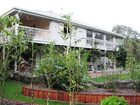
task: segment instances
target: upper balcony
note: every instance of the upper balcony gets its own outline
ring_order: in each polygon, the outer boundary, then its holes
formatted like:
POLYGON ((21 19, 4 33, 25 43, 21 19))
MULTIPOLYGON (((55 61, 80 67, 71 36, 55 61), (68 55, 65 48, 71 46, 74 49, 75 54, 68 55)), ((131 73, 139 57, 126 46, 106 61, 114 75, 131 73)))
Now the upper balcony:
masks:
POLYGON ((103 50, 107 50, 111 51, 115 50, 115 49, 118 45, 118 44, 116 41, 115 43, 111 41, 104 40, 100 39, 95 39, 88 37, 87 37, 86 41, 87 45, 92 47, 95 48, 103 50))
POLYGON ((51 39, 51 31, 49 30, 37 28, 25 26, 19 26, 19 31, 20 29, 24 30, 24 34, 32 38, 35 43, 46 43, 50 41, 51 39))
MULTIPOLYGON (((18 26, 16 29, 16 26, 8 28, 8 30, 15 33, 16 34, 18 34, 19 31, 22 30, 24 35, 25 35, 32 39, 33 42, 38 43, 46 43, 50 42, 52 38, 51 37, 51 31, 49 30, 37 28, 25 26, 20 26, 22 25, 18 26)), ((2 44, 5 40, 6 42, 7 38, 6 40, 5 39, 3 34, 1 32, 0 34, 0 41, 2 44)), ((9 40, 9 37, 8 39, 9 40)))

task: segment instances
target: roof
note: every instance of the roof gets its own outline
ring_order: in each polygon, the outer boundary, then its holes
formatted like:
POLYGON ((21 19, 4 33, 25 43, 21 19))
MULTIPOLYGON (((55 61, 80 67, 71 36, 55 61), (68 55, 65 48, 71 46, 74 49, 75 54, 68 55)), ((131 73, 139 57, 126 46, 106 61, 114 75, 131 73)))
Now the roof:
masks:
MULTIPOLYGON (((63 18, 59 15, 51 12, 43 11, 35 11, 23 9, 17 8, 13 8, 1 16, 5 16, 11 14, 22 13, 35 16, 42 18, 47 19, 53 20, 59 22, 64 22, 63 18)), ((92 30, 97 32, 101 32, 102 33, 111 35, 120 37, 124 38, 124 35, 119 34, 112 32, 107 31, 103 29, 94 27, 91 25, 85 23, 79 22, 81 21, 72 20, 73 24, 73 25, 83 28, 92 30)))

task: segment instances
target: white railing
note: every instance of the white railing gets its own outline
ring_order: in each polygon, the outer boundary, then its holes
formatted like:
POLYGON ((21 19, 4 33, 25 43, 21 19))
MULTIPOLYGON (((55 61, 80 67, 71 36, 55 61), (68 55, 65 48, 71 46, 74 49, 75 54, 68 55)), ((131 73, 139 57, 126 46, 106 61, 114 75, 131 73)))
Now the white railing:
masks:
POLYGON ((115 46, 115 44, 113 42, 109 41, 105 40, 107 41, 105 41, 101 39, 95 39, 95 46, 98 48, 102 49, 106 50, 104 49, 109 50, 114 50, 115 46))
POLYGON ((25 26, 19 26, 19 29, 21 29, 25 31, 25 35, 29 36, 29 37, 33 38, 34 41, 45 42, 46 41, 50 41, 51 37, 50 33, 51 35, 51 31, 49 30, 48 30, 37 28, 25 26))
POLYGON ((86 40, 86 42, 87 44, 92 46, 93 44, 94 43, 92 38, 91 37, 87 37, 86 40))
POLYGON ((109 50, 114 50, 115 48, 115 44, 113 42, 107 41, 106 42, 106 49, 109 50))
POLYGON ((95 47, 100 49, 104 49, 104 45, 105 41, 100 39, 95 39, 95 47))
POLYGON ((95 42, 104 43, 104 40, 100 39, 95 39, 95 42))

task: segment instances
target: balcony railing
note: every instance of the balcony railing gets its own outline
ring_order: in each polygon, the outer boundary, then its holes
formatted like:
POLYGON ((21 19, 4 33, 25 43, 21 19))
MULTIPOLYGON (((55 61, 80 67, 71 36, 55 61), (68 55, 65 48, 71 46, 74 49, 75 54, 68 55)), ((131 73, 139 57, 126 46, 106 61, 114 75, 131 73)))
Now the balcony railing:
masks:
POLYGON ((113 42, 107 41, 106 42, 106 49, 109 50, 114 50, 115 48, 115 44, 113 42))
POLYGON ((101 49, 105 49, 104 45, 105 41, 100 39, 95 39, 95 47, 101 49))
POLYGON ((86 42, 87 44, 92 46, 93 44, 94 43, 92 38, 91 37, 87 37, 86 40, 86 42))
POLYGON ((114 42, 108 41, 106 39, 106 41, 99 39, 97 39, 93 40, 92 38, 88 37, 87 36, 86 43, 89 45, 93 45, 97 48, 107 50, 114 50, 116 45, 117 44, 112 43, 114 42))
POLYGON ((19 26, 19 30, 20 29, 24 30, 25 34, 26 35, 32 38, 33 38, 34 42, 35 41, 43 42, 50 41, 51 37, 50 33, 51 35, 51 31, 49 30, 42 29, 31 27, 23 26, 19 26))

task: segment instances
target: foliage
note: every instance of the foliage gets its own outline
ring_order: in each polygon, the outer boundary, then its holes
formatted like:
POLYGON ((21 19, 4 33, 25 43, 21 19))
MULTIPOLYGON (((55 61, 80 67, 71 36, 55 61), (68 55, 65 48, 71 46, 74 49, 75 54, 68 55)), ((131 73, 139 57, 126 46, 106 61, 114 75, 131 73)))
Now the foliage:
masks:
POLYGON ((133 80, 135 87, 136 90, 139 91, 140 91, 140 64, 136 62, 135 58, 134 57, 129 55, 127 58, 127 69, 129 70, 131 79, 133 80))
POLYGON ((123 45, 121 45, 120 47, 119 45, 119 50, 117 52, 116 62, 118 67, 123 67, 125 71, 126 64, 126 60, 127 54, 125 49, 123 45))
MULTIPOLYGON (((57 64, 59 60, 58 57, 58 56, 55 51, 54 48, 54 44, 52 43, 50 44, 47 46, 41 47, 44 49, 42 49, 44 53, 43 58, 39 61, 40 63, 39 62, 39 67, 37 71, 36 72, 37 76, 41 76, 44 77, 45 81, 46 79, 45 83, 46 87, 50 90, 53 86, 53 84, 56 82, 52 80, 56 80, 59 79, 55 77, 59 74, 56 73, 58 72, 56 68, 57 68, 57 64)), ((50 91, 48 94, 47 104, 47 105, 49 104, 48 100, 49 102, 50 91)))
POLYGON ((113 96, 109 96, 111 97, 108 97, 104 99, 101 101, 101 105, 128 105, 127 101, 122 97, 113 96))
MULTIPOLYGON (((103 83, 108 82, 108 74, 107 76, 103 76, 94 78, 92 80, 98 83, 103 83)), ((128 74, 120 74, 118 80, 130 80, 131 78, 130 79, 130 74, 126 73, 128 74)))
POLYGON ((106 80, 110 83, 106 85, 105 84, 105 88, 109 90, 110 91, 115 92, 117 88, 117 83, 119 78, 119 74, 110 74, 112 75, 108 75, 106 78, 106 80))
POLYGON ((140 37, 140 33, 134 30, 130 27, 122 25, 117 25, 113 27, 112 31, 119 34, 125 35, 126 37, 124 40, 124 41, 123 45, 119 47, 119 53, 118 53, 119 55, 117 59, 117 60, 119 63, 120 66, 121 64, 124 68, 125 70, 126 63, 126 59, 128 53, 129 55, 129 53, 133 55, 131 56, 135 56, 135 58, 139 63, 140 59, 140 52, 139 54, 140 50, 139 51, 140 47, 139 49, 140 44, 139 37, 140 37))
POLYGON ((70 105, 74 104, 73 103, 73 92, 77 92, 80 90, 85 88, 86 87, 85 83, 86 85, 87 79, 84 77, 88 77, 87 62, 87 56, 88 54, 81 49, 75 48, 75 44, 77 44, 79 40, 72 42, 72 39, 74 35, 75 29, 71 21, 71 16, 69 15, 65 15, 63 16, 64 20, 64 29, 60 31, 61 36, 64 41, 66 45, 67 46, 63 46, 62 51, 59 47, 59 51, 54 44, 54 42, 52 45, 52 43, 44 47, 42 50, 44 53, 42 59, 38 62, 40 62, 39 66, 39 70, 37 71, 37 75, 39 76, 43 76, 46 80, 46 85, 49 89, 52 88, 68 91, 69 92, 70 100, 70 105), (72 46, 73 44, 73 48, 72 46))
POLYGON ((140 40, 138 39, 133 39, 127 38, 127 40, 125 42, 126 46, 127 45, 126 49, 127 53, 127 58, 126 67, 127 69, 130 73, 131 79, 133 80, 135 87, 137 91, 140 91, 140 73, 139 75, 140 69, 140 65, 139 67, 140 63, 140 60, 139 55, 140 57, 139 53, 140 55, 140 49, 139 51, 140 47, 140 40))
POLYGON ((126 66, 127 69, 130 73, 131 78, 133 81, 135 85, 135 87, 139 92, 140 88, 140 77, 139 73, 140 67, 139 69, 140 61, 140 41, 139 36, 140 38, 140 33, 139 33, 131 28, 131 27, 124 26, 120 25, 116 25, 116 27, 115 25, 112 31, 117 33, 119 34, 126 35, 126 39, 125 37, 123 47, 125 49, 120 49, 121 51, 120 55, 122 56, 121 58, 119 55, 119 59, 117 59, 118 61, 120 58, 120 60, 124 61, 123 66, 124 64, 124 68, 126 66))
POLYGON ((0 20, 0 29, 1 35, 0 50, 1 50, 0 53, 0 83, 1 87, 0 92, 2 94, 0 94, 3 99, 3 90, 5 83, 6 78, 10 75, 12 74, 10 70, 11 69, 9 65, 11 65, 9 64, 15 60, 18 61, 22 60, 21 59, 21 53, 23 53, 27 48, 26 46, 28 41, 26 40, 28 39, 23 33, 23 31, 19 31, 17 34, 14 29, 14 26, 15 28, 16 24, 19 24, 19 19, 18 21, 15 17, 11 16, 12 17, 7 16, 5 17, 1 17, 0 20))
POLYGON ((137 62, 140 62, 140 52, 139 54, 140 50, 140 39, 135 38, 131 38, 127 37, 126 39, 125 37, 124 43, 124 47, 127 53, 127 54, 131 55, 135 58, 137 62))
POLYGON ((66 68, 64 73, 67 75, 64 75, 63 73, 62 77, 64 77, 65 76, 67 84, 65 84, 63 85, 69 93, 69 104, 71 105, 75 104, 72 102, 74 102, 73 97, 73 92, 78 91, 78 89, 82 89, 84 88, 83 81, 82 81, 84 76, 88 76, 87 73, 87 56, 85 56, 86 54, 81 55, 81 50, 77 50, 75 47, 75 45, 82 39, 76 39, 76 41, 72 42, 72 38, 74 37, 76 28, 74 27, 72 22, 71 15, 66 15, 62 16, 64 20, 64 30, 65 31, 61 30, 61 36, 65 42, 66 43, 66 47, 64 48, 67 50, 63 51, 67 53, 64 53, 64 59, 65 63, 64 61, 65 68, 66 68), (75 48, 72 48, 72 44, 73 46, 75 48))
POLYGON ((131 77, 133 77, 135 87, 138 92, 140 92, 140 64, 137 64, 135 67, 135 71, 133 71, 133 74, 132 72, 131 77))
POLYGON ((88 77, 87 70, 87 62, 85 62, 87 58, 87 53, 83 53, 81 57, 78 60, 79 54, 82 50, 79 49, 75 50, 70 50, 68 55, 57 51, 55 48, 54 44, 50 44, 42 48, 44 49, 44 54, 41 60, 39 65, 39 69, 36 72, 37 75, 45 78, 46 87, 48 87, 48 89, 54 88, 55 89, 64 90, 70 92, 70 91, 73 92, 78 91, 82 89, 85 89, 87 80, 86 77, 88 77), (71 75, 68 74, 70 73, 71 75))
POLYGON ((42 58, 39 62, 40 62, 39 65, 39 67, 37 71, 36 72, 38 76, 42 76, 46 78, 45 79, 48 81, 46 82, 45 82, 47 87, 52 88, 55 82, 55 80, 58 82, 60 81, 57 81, 59 79, 58 75, 61 69, 63 69, 63 65, 62 67, 60 56, 61 56, 55 49, 55 47, 53 43, 50 44, 41 48, 44 49, 44 54, 42 58))
POLYGON ((63 75, 63 76, 67 81, 67 83, 63 83, 63 85, 68 92, 71 91, 78 91, 78 89, 84 89, 85 84, 84 83, 84 76, 88 76, 87 73, 87 63, 86 61, 87 57, 86 53, 84 54, 78 59, 80 51, 81 50, 71 50, 67 56, 66 54, 64 60, 65 64, 64 62, 65 68, 66 66, 65 73, 61 75, 63 75), (68 74, 65 74, 66 73, 68 74))
MULTIPOLYGON (((109 91, 116 91, 117 87, 117 83, 119 78, 119 74, 120 76, 119 72, 114 73, 114 72, 109 72, 109 75, 108 73, 106 78, 107 80, 110 84, 105 86, 108 90, 109 88, 109 91)), ((107 55, 109 59, 113 62, 114 67, 113 70, 115 71, 116 59, 117 55, 117 51, 112 51, 114 52, 111 52, 107 55)))
POLYGON ((97 59, 104 55, 104 53, 98 49, 92 49, 90 53, 91 57, 93 62, 96 62, 97 59))
POLYGON ((122 25, 115 25, 112 30, 114 32, 119 34, 124 35, 131 38, 139 37, 140 35, 140 33, 134 30, 130 27, 122 25))

